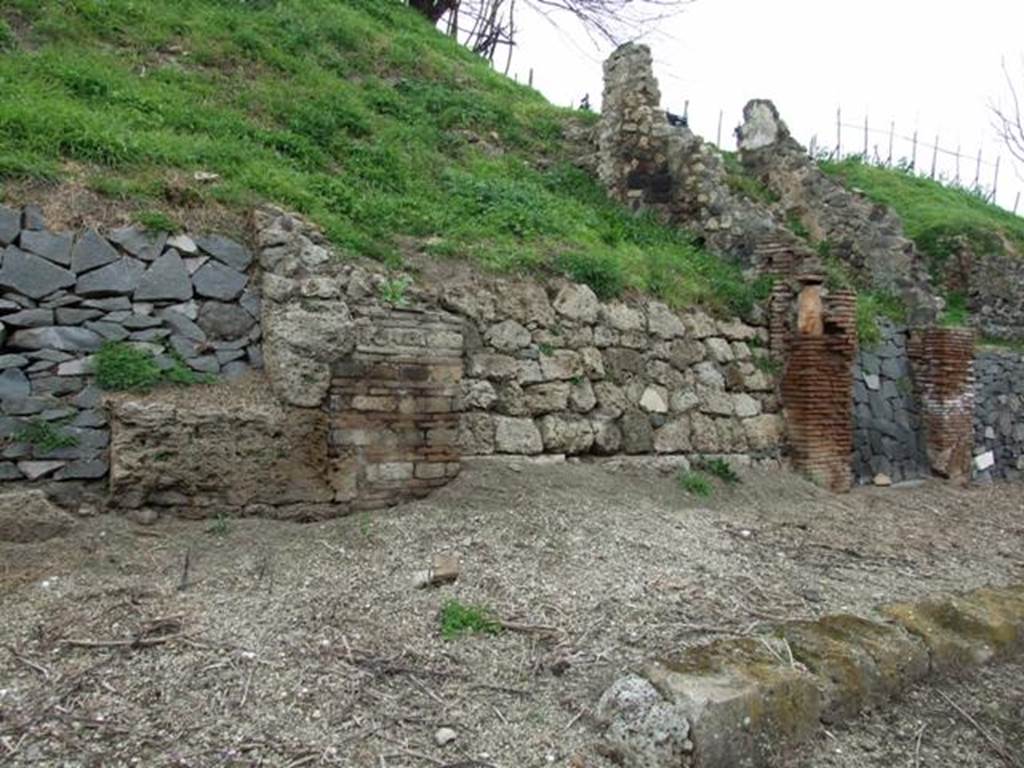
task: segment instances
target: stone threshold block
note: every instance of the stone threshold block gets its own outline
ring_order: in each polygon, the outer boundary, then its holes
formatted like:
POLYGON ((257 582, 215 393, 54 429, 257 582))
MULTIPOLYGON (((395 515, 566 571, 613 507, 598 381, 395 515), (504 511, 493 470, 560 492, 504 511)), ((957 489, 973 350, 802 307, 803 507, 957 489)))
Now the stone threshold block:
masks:
POLYGON ((909 687, 927 677, 972 668, 996 658, 1007 658, 1024 650, 1024 585, 982 589, 959 595, 940 595, 914 602, 882 606, 873 620, 851 615, 831 615, 816 621, 788 621, 762 637, 718 641, 689 649, 677 657, 651 663, 639 673, 620 678, 605 692, 596 708, 607 748, 626 768, 768 768, 777 754, 809 738, 822 723, 829 724, 856 717, 862 709, 901 695, 909 687))

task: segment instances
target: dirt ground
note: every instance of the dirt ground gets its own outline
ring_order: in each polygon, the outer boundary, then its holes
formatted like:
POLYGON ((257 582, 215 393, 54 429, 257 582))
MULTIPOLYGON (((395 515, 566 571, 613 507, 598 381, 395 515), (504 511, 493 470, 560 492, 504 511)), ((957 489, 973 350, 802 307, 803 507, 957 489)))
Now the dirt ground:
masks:
POLYGON ((864 716, 840 728, 822 732, 818 742, 808 745, 789 765, 793 768, 857 768, 880 766, 916 768, 927 766, 961 766, 971 768, 1012 768, 1024 766, 1024 665, 1014 663, 975 670, 971 675, 921 687, 910 692, 904 700, 864 716))
MULTIPOLYGON (((69 537, 42 545, 0 546, 0 764, 16 766, 342 766, 388 768, 427 766, 525 768, 548 765, 605 768, 590 711, 608 684, 646 660, 721 636, 757 632, 776 620, 864 610, 882 601, 1022 580, 1024 576, 1024 497, 1019 486, 1000 484, 966 489, 935 483, 833 496, 788 473, 745 474, 739 486, 718 485, 712 499, 689 497, 669 476, 650 469, 588 464, 513 467, 483 463, 467 469, 457 481, 428 500, 386 511, 307 526, 262 520, 195 522, 164 520, 146 528, 112 515, 83 520, 69 537), (450 599, 488 607, 511 627, 498 634, 441 638, 439 610, 450 599), (418 590, 411 581, 436 552, 457 554, 463 566, 457 583, 418 590), (438 728, 451 727, 457 738, 442 748, 434 743, 438 728)), ((869 718, 867 730, 826 736, 793 766, 915 766, 906 741, 924 712, 937 712, 922 742, 920 765, 997 765, 939 759, 933 747, 952 711, 927 697, 869 718)), ((1021 708, 1022 668, 1006 667, 986 672, 1004 681, 997 707, 1021 708)))

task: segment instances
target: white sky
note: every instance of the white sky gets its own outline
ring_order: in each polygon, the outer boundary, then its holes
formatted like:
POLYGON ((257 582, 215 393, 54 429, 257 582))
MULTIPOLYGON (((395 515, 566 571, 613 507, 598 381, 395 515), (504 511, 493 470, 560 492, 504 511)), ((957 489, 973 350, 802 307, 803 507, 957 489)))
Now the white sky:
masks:
MULTIPOLYGON (((991 187, 996 155, 1003 155, 997 202, 1012 209, 1017 192, 1024 192, 1024 168, 1013 169, 1011 157, 995 137, 988 105, 1005 95, 1001 58, 1016 66, 1024 87, 1024 0, 710 0, 697 0, 680 15, 667 21, 643 41, 651 46, 665 107, 681 114, 688 99, 691 127, 709 141, 716 138, 719 109, 724 111, 722 146, 733 149, 732 129, 740 122, 743 105, 751 98, 772 98, 796 138, 806 146, 815 134, 819 145, 836 146, 836 108, 842 106, 843 122, 860 127, 843 129, 843 147, 862 152, 865 112, 874 131, 868 147, 887 157, 890 122, 895 121, 897 135, 911 136, 916 128, 922 143, 934 144, 937 133, 944 149, 962 148, 961 179, 969 184, 974 181, 977 149, 983 150, 982 184, 991 187)), ((520 11, 520 45, 509 72, 524 82, 531 67, 535 70, 534 83, 553 103, 575 105, 586 92, 598 108, 602 86, 601 63, 611 49, 607 44, 598 48, 572 20, 560 17, 561 31, 542 18, 520 11)), ((939 154, 939 170, 954 175, 955 159, 939 154)), ((918 167, 931 168, 931 149, 918 148, 918 167)), ((896 138, 894 157, 911 156, 911 145, 896 138)), ((1018 211, 1024 214, 1024 194, 1018 211)))

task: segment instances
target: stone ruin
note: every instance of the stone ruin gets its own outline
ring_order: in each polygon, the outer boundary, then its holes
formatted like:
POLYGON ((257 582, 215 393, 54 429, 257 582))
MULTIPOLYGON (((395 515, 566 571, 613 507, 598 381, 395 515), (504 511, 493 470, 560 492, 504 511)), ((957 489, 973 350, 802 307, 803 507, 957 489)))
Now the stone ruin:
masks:
POLYGON ((771 302, 752 317, 715 319, 697 310, 678 312, 651 298, 601 302, 588 287, 563 280, 537 283, 467 273, 431 280, 390 273, 380 265, 344 262, 319 232, 301 217, 271 208, 257 209, 246 237, 151 233, 138 230, 49 232, 36 209, 0 209, 0 313, 4 348, 0 357, 0 478, 13 487, 41 488, 71 507, 109 506, 149 520, 163 513, 200 518, 235 513, 308 521, 387 506, 428 494, 457 476, 466 457, 570 457, 621 462, 635 457, 662 467, 688 467, 693 460, 720 457, 737 466, 777 467, 785 460, 837 492, 856 482, 896 481, 934 474, 952 478, 1019 477, 1024 470, 1024 356, 1008 352, 975 354, 971 332, 934 326, 935 303, 918 256, 894 216, 825 178, 795 142, 769 102, 750 102, 740 134, 740 161, 778 194, 778 205, 755 200, 730 186, 722 154, 661 111, 648 49, 629 44, 606 63, 605 109, 593 145, 593 164, 613 198, 695 232, 709 248, 775 281, 771 302), (868 280, 900 291, 914 310, 909 328, 885 327, 880 345, 858 350, 853 292, 829 289, 819 255, 784 223, 791 210, 837 249, 835 255, 868 280), (138 392, 103 392, 95 383, 94 354, 106 342, 121 342, 152 353, 157 366, 182 365, 217 377, 216 384, 138 392), (27 439, 27 429, 40 427, 64 436, 59 445, 27 439))
MULTIPOLYGON (((627 43, 606 60, 603 113, 593 141, 593 164, 612 198, 694 232, 706 246, 752 272, 773 276, 775 284, 768 312, 770 351, 784 366, 780 389, 787 429, 787 448, 794 465, 837 491, 855 482, 888 482, 932 474, 954 478, 1016 475, 1022 464, 1018 434, 1022 408, 1018 384, 1009 379, 1016 361, 986 359, 986 386, 979 394, 973 379, 974 337, 972 332, 935 325, 941 303, 931 285, 927 266, 892 211, 861 196, 824 174, 791 135, 771 101, 755 100, 745 105, 743 125, 737 129, 740 162, 746 173, 770 192, 775 202, 753 199, 731 185, 723 154, 682 126, 672 123, 660 106, 660 93, 647 46, 627 43), (855 293, 828 288, 820 254, 786 226, 794 217, 809 231, 809 241, 828 244, 828 255, 844 264, 858 282, 900 296, 908 309, 908 328, 883 328, 884 340, 876 349, 858 350, 855 329, 855 293), (989 450, 974 457, 974 433, 983 434, 989 450)), ((1004 299, 982 312, 990 325, 996 316, 1009 323, 1004 299)))

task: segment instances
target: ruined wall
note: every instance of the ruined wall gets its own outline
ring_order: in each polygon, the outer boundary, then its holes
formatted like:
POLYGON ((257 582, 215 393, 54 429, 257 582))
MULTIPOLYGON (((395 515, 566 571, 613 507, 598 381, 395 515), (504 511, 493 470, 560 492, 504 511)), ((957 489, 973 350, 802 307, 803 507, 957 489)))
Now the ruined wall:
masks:
POLYGON ((647 46, 630 43, 618 48, 605 63, 603 104, 597 139, 598 174, 612 197, 635 210, 653 211, 664 220, 684 227, 702 237, 708 246, 748 266, 760 268, 758 246, 763 240, 784 241, 791 250, 807 250, 765 207, 732 190, 721 153, 683 126, 671 126, 660 104, 660 92, 653 74, 651 53, 647 46))
POLYGON ((907 347, 907 329, 886 323, 880 326, 882 340, 872 347, 859 349, 853 370, 854 422, 854 444, 853 465, 856 481, 869 484, 880 474, 895 482, 926 476, 928 472, 919 402, 916 395, 907 347))
POLYGON ((990 349, 981 351, 975 356, 974 367, 976 380, 974 406, 975 476, 1018 480, 1024 477, 1024 352, 990 349))
POLYGON ((267 369, 280 399, 298 405, 332 403, 336 450, 385 443, 396 447, 384 470, 372 470, 374 478, 398 481, 423 480, 406 487, 424 487, 455 474, 454 455, 729 454, 740 460, 779 456, 782 427, 774 381, 763 349, 767 330, 735 320, 717 321, 700 312, 676 313, 658 301, 601 302, 588 287, 562 280, 549 284, 489 277, 466 271, 439 279, 422 278, 405 283, 400 307, 384 301, 400 278, 386 275, 379 266, 344 264, 332 256, 302 265, 303 239, 316 246, 319 235, 301 219, 280 213, 259 215, 264 288, 267 369), (411 433, 389 427, 385 418, 411 415, 426 420, 411 433), (420 465, 432 449, 438 451, 434 466, 420 465), (417 454, 404 453, 411 439, 416 443, 417 454), (457 413, 458 431, 449 429, 457 413))
POLYGON ((741 160, 748 171, 779 197, 778 207, 787 217, 796 216, 807 229, 813 242, 828 242, 829 254, 848 265, 863 285, 877 287, 898 295, 911 291, 919 293, 911 304, 925 315, 911 318, 913 325, 934 320, 934 308, 926 269, 912 241, 904 235, 901 220, 886 206, 874 203, 849 190, 820 170, 817 164, 791 136, 771 101, 753 100, 744 107, 744 122, 738 131, 741 160))
POLYGON ((960 237, 955 252, 942 268, 946 287, 965 296, 971 315, 970 321, 984 336, 1006 340, 1024 340, 1024 254, 1020 253, 1016 245, 1005 240, 989 243, 985 252, 980 252, 960 237))
POLYGON ((102 235, 91 228, 74 234, 49 231, 37 209, 14 210, 0 206, 0 438, 3 443, 0 480, 94 480, 107 476, 110 433, 101 393, 93 383, 93 355, 106 341, 122 341, 154 353, 159 366, 171 367, 175 355, 196 372, 231 378, 262 365, 259 298, 250 285, 251 253, 241 244, 221 236, 172 236, 126 227, 102 235), (48 435, 61 438, 58 448, 39 438, 48 435))

